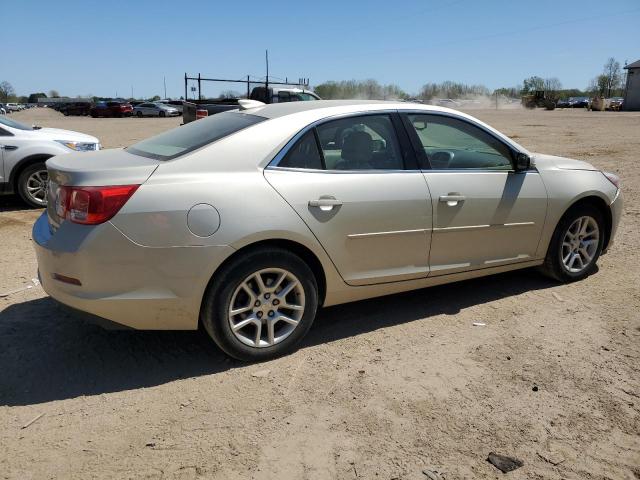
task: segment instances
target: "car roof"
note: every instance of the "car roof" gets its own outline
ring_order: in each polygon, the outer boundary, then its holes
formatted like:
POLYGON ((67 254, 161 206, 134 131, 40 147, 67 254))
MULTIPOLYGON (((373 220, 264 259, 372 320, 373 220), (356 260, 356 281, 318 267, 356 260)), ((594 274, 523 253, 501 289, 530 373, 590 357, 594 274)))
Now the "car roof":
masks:
POLYGON ((526 152, 528 151, 516 142, 480 120, 460 111, 445 107, 426 105, 418 103, 394 101, 364 100, 319 100, 315 101, 284 102, 243 109, 240 113, 260 116, 278 122, 285 122, 292 125, 307 125, 330 117, 350 114, 392 110, 429 112, 445 114, 468 120, 492 132, 519 151, 526 152))
POLYGON ((303 101, 276 103, 267 105, 263 105, 243 110, 243 113, 252 114, 271 119, 291 115, 307 112, 312 113, 319 118, 334 115, 352 113, 363 111, 390 110, 424 110, 446 112, 451 112, 450 109, 410 102, 387 101, 377 100, 319 100, 315 101, 303 101))

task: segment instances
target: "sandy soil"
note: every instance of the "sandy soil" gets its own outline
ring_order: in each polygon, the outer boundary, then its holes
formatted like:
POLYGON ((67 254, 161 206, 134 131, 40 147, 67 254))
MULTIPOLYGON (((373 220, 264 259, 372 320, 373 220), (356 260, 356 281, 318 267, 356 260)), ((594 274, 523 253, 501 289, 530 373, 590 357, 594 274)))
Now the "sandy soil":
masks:
MULTIPOLYGON (((485 460, 490 451, 516 456, 526 464, 507 476, 513 479, 640 479, 640 269, 639 265, 640 201, 640 113, 561 111, 481 110, 472 113, 508 134, 530 149, 579 158, 622 175, 627 205, 614 249, 600 260, 600 271, 582 282, 561 286, 527 270, 322 310, 302 349, 286 358, 249 366, 225 358, 204 335, 196 332, 110 332, 66 316, 36 287, 0 299, 0 478, 298 479, 426 479, 423 468, 445 472, 444 479, 504 477, 485 460)), ((40 212, 24 209, 15 198, 0 199, 0 293, 27 286, 37 267, 30 242, 30 226, 40 212)), ((46 109, 16 113, 16 119, 96 134, 106 147, 120 146, 178 124, 180 119, 112 119, 66 118, 46 109)))

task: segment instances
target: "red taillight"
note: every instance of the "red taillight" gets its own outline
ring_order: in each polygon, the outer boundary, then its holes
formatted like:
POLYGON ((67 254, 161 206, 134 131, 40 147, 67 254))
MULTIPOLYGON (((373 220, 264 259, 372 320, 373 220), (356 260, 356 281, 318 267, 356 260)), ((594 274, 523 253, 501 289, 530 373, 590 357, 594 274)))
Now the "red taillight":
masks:
POLYGON ((199 119, 204 118, 208 116, 208 111, 205 109, 197 109, 196 112, 196 119, 199 119))
POLYGON ((105 222, 113 217, 133 194, 140 185, 121 186, 80 187, 68 186, 60 187, 57 193, 56 204, 56 212, 58 216, 76 223, 93 225, 105 222))

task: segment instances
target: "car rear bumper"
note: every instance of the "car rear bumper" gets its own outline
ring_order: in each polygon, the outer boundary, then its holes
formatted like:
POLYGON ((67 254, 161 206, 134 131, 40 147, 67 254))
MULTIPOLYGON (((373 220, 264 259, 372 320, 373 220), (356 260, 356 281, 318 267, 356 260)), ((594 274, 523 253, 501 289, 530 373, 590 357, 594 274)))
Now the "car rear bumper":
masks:
POLYGON ((228 246, 152 248, 135 244, 109 222, 95 226, 79 225, 65 221, 53 235, 50 230, 45 212, 34 224, 32 235, 37 256, 39 276, 44 290, 57 301, 72 308, 130 328, 160 330, 188 330, 197 328, 202 297, 213 272, 234 250, 228 246), (69 283, 76 280, 80 285, 69 283))

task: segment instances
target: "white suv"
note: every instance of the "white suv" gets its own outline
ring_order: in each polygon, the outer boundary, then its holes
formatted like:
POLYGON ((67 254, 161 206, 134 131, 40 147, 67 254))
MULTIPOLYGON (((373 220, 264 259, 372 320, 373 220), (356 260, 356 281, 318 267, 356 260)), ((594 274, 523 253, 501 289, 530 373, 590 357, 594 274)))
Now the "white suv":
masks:
POLYGON ((73 131, 49 128, 32 127, 20 123, 0 115, 0 194, 18 193, 27 204, 34 207, 46 207, 46 192, 48 177, 45 161, 51 157, 76 151, 92 151, 101 149, 99 140, 95 137, 73 131))

